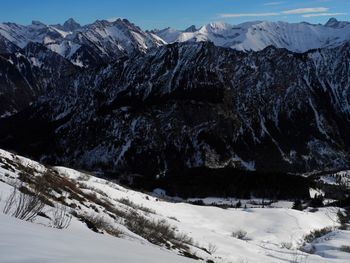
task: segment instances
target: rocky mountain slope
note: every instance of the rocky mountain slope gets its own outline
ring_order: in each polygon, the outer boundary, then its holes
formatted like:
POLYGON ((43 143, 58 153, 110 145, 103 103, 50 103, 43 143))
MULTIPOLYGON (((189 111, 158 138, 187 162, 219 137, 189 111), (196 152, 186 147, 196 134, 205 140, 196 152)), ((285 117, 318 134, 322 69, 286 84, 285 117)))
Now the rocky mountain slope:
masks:
POLYGON ((0 54, 0 104, 0 118, 14 114, 27 107, 31 103, 38 99, 39 96, 45 94, 51 90, 63 89, 67 84, 74 80, 73 77, 80 69, 58 54, 48 49, 43 45, 38 43, 30 42, 24 49, 16 49, 16 52, 9 54, 0 54))
MULTIPOLYGON (((8 23, 1 24, 0 35, 12 43, 0 57, 1 90, 0 127, 0 146, 26 154, 49 163, 63 164, 80 168, 120 174, 139 174, 153 179, 163 175, 185 174, 188 169, 203 167, 216 169, 229 168, 249 170, 287 172, 307 172, 326 170, 348 169, 349 151, 349 56, 350 48, 344 33, 341 38, 334 38, 327 47, 298 53, 279 48, 279 43, 291 42, 293 47, 299 47, 303 38, 296 38, 293 33, 307 30, 326 31, 330 38, 334 32, 347 32, 348 23, 331 20, 324 26, 320 25, 252 22, 240 26, 249 29, 265 26, 284 31, 290 40, 280 42, 273 40, 276 47, 270 46, 260 51, 236 51, 231 44, 218 47, 219 43, 189 41, 167 45, 152 33, 142 31, 128 21, 119 19, 113 22, 97 21, 91 25, 81 26, 71 19, 63 25, 47 26, 38 22, 26 27, 8 23)), ((212 24, 205 27, 216 36, 230 27, 225 24, 212 24)), ((258 29, 258 33, 271 40, 274 35, 271 31, 258 29)), ((204 29, 191 27, 182 34, 193 34, 204 29)), ((310 48, 305 40, 299 51, 310 48)), ((325 43, 318 39, 315 43, 325 43)))
MULTIPOLYGON (((27 46, 31 47, 35 43, 47 49, 44 56, 51 57, 51 72, 56 72, 57 68, 53 65, 58 61, 60 69, 66 72, 71 70, 72 66, 62 69, 62 63, 66 65, 71 63, 80 68, 93 68, 105 65, 125 56, 133 56, 138 53, 145 53, 152 49, 169 43, 180 42, 193 42, 210 41, 219 46, 242 50, 261 50, 270 45, 296 52, 303 52, 315 48, 329 48, 338 46, 350 39, 348 22, 331 19, 324 25, 313 25, 305 23, 292 24, 280 22, 250 22, 235 26, 223 23, 211 23, 198 29, 192 26, 183 31, 168 28, 163 30, 143 31, 139 28, 125 19, 118 19, 114 21, 98 20, 91 24, 82 26, 73 19, 69 19, 62 25, 46 25, 38 21, 33 21, 31 25, 25 26, 14 23, 0 23, 0 55, 6 59, 9 55, 25 58, 29 61, 26 66, 12 64, 13 70, 20 69, 24 76, 17 76, 19 89, 15 89, 11 76, 15 73, 7 73, 8 65, 0 69, 7 78, 3 80, 1 96, 3 101, 0 116, 8 116, 27 106, 46 90, 46 87, 37 87, 43 85, 42 80, 30 75, 32 70, 27 67, 38 67, 42 65, 35 56, 26 57, 27 46), (22 99, 13 94, 19 91, 24 94, 22 99), (61 59, 50 51, 60 55, 61 59), (63 57, 68 62, 63 62, 63 57), (13 100, 18 97, 18 101, 13 100)), ((55 77, 50 84, 58 82, 55 77)))
POLYGON ((108 66, 76 75, 75 80, 64 89, 55 89, 45 98, 19 115, 0 121, 0 145, 30 154, 48 162, 61 163, 86 169, 100 169, 104 171, 135 173, 154 177, 158 174, 175 174, 194 167, 232 167, 263 171, 308 172, 315 170, 333 170, 347 168, 349 155, 349 70, 349 55, 350 47, 347 43, 337 48, 317 50, 299 54, 271 47, 259 52, 240 52, 203 42, 167 45, 144 54, 119 60, 108 66))
POLYGON ((118 19, 112 22, 101 20, 88 25, 82 26, 70 18, 62 25, 46 25, 38 21, 33 21, 31 25, 25 26, 13 23, 0 23, 0 53, 1 59, 0 74, 4 77, 0 78, 0 116, 7 116, 17 112, 26 107, 41 95, 52 89, 65 87, 65 83, 75 81, 69 77, 82 68, 92 68, 107 64, 119 58, 137 53, 144 53, 148 50, 166 44, 163 40, 151 33, 145 32, 125 19, 118 19))

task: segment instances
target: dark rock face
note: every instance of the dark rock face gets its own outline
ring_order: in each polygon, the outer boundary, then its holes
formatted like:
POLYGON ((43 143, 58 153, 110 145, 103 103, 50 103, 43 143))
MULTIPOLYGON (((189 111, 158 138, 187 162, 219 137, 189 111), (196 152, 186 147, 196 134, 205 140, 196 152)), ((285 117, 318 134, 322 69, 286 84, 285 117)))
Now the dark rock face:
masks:
POLYGON ((325 25, 326 27, 339 28, 343 28, 349 25, 349 22, 345 21, 339 21, 335 18, 330 18, 325 25))
POLYGON ((198 30, 195 25, 193 25, 189 27, 183 32, 194 32, 198 30))
MULTIPOLYGON (((0 110, 0 117, 4 117, 12 114, 17 112, 22 109, 28 106, 31 101, 35 98, 36 92, 36 88, 34 84, 29 82, 25 76, 24 77, 15 65, 14 66, 12 61, 4 56, 0 56, 0 110)), ((19 58, 22 68, 26 69, 30 79, 31 75, 32 76, 29 63, 24 60, 24 61, 19 58)))
POLYGON ((79 69, 72 64, 67 60, 56 53, 49 50, 43 45, 36 43, 30 43, 23 49, 19 49, 15 52, 11 54, 4 54, 0 56, 0 117, 11 115, 20 111, 27 107, 31 103, 37 100, 39 96, 45 94, 51 90, 61 88, 71 81, 70 76, 73 76, 79 69))
POLYGON ((12 117, 0 120, 0 147, 10 148, 50 163, 63 164, 93 170, 116 173, 139 174, 152 178, 156 176, 180 174, 189 168, 198 167, 218 168, 229 167, 264 171, 305 172, 348 168, 350 139, 349 110, 349 72, 350 48, 348 44, 334 49, 316 50, 300 54, 270 47, 260 52, 245 53, 217 47, 210 43, 185 43, 170 45, 122 58, 107 66, 77 71, 65 78, 64 85, 54 88, 27 109, 12 117))
POLYGON ((16 52, 20 50, 20 48, 16 46, 16 45, 9 41, 4 37, 0 35, 0 54, 10 54, 16 52))
POLYGON ((79 23, 78 23, 72 18, 71 18, 64 22, 64 23, 62 27, 63 29, 64 30, 69 32, 70 31, 74 31, 82 27, 81 26, 79 23))

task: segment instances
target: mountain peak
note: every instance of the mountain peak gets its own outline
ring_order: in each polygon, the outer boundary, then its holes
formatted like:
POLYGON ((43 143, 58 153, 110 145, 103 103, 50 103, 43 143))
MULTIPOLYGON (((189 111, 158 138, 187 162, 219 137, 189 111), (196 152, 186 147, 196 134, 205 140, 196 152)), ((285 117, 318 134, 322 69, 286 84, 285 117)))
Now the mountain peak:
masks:
POLYGON ((339 21, 335 18, 333 18, 335 17, 331 18, 326 22, 325 26, 332 26, 339 23, 339 21))
POLYGON ((226 30, 232 28, 232 25, 229 24, 224 22, 212 22, 208 24, 203 26, 202 28, 201 26, 201 29, 205 29, 211 31, 217 31, 226 30))
POLYGON ((33 26, 40 27, 45 27, 47 26, 43 23, 39 21, 35 20, 33 20, 31 25, 33 26))
POLYGON ((191 25, 191 26, 184 30, 184 32, 196 32, 197 30, 196 26, 195 25, 191 25))
POLYGON ((341 21, 339 21, 335 18, 330 18, 325 25, 326 27, 339 28, 343 28, 348 25, 349 25, 349 22, 341 21))
POLYGON ((63 27, 64 30, 69 31, 73 31, 81 27, 82 26, 73 19, 74 18, 69 18, 68 20, 64 22, 63 27))

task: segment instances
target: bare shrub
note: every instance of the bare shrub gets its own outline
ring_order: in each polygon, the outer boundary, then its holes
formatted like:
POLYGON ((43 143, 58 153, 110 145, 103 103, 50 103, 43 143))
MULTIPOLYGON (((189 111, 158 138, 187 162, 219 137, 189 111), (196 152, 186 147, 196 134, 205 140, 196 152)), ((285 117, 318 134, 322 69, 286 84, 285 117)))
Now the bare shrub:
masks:
POLYGON ((346 245, 344 245, 340 247, 340 251, 348 253, 350 253, 350 246, 346 245))
POLYGON ((59 229, 64 229, 68 228, 71 222, 72 216, 73 215, 69 214, 69 209, 66 207, 68 206, 60 205, 58 206, 57 206, 53 213, 52 218, 52 227, 59 229))
POLYGON ((285 248, 289 250, 292 249, 293 245, 291 242, 282 242, 281 244, 281 248, 285 248))
POLYGON ((308 234, 304 236, 304 238, 305 242, 310 243, 311 243, 315 240, 319 238, 328 234, 333 231, 333 228, 331 227, 325 227, 325 228, 314 230, 312 231, 308 234))
POLYGON ((108 197, 109 197, 104 191, 100 189, 87 184, 83 182, 79 182, 78 184, 80 189, 90 190, 101 195, 101 196, 108 197))
POLYGON ((130 212, 125 220, 125 224, 128 229, 140 236, 146 239, 150 242, 157 245, 164 245, 169 246, 169 242, 177 248, 188 250, 188 245, 192 244, 193 240, 184 234, 176 234, 176 228, 171 226, 166 220, 150 220, 144 216, 141 215, 134 212, 130 212))
POLYGON ((121 230, 115 227, 107 220, 102 216, 100 215, 94 215, 88 214, 90 215, 86 215, 80 216, 82 215, 75 215, 79 218, 86 223, 89 228, 95 232, 103 233, 104 232, 116 237, 120 237, 123 233, 121 230))
POLYGON ((92 177, 90 175, 81 173, 77 178, 78 181, 87 181, 92 177))
POLYGON ((176 235, 176 239, 178 243, 193 245, 193 239, 184 233, 180 233, 176 235))
POLYGON ((246 240, 248 239, 247 236, 247 232, 243 230, 238 230, 233 232, 232 233, 232 237, 242 240, 246 240))
POLYGON ((101 230, 108 227, 106 226, 109 226, 109 222, 101 215, 87 215, 86 214, 85 219, 88 219, 96 228, 101 230))
POLYGON ((338 210, 337 214, 338 220, 339 224, 340 222, 340 227, 338 227, 342 230, 347 230, 349 227, 350 217, 350 213, 348 211, 344 211, 338 210))
MULTIPOLYGON (((17 187, 15 187, 5 202, 5 205, 3 211, 5 214, 9 214, 12 216, 25 221, 33 221, 37 217, 39 213, 41 213, 45 205, 42 200, 40 193, 32 193, 28 192, 23 194, 23 190, 21 191, 17 190, 17 187)), ((22 188, 27 190, 26 188, 22 188)))
POLYGON ((108 198, 109 197, 103 190, 93 187, 90 189, 99 194, 100 194, 100 195, 108 198))
POLYGON ((208 251, 210 254, 214 254, 217 250, 218 249, 217 246, 211 243, 209 243, 208 247, 208 251))
POLYGON ((5 205, 3 209, 3 213, 5 214, 9 214, 10 212, 13 208, 15 206, 17 193, 17 189, 15 186, 13 190, 11 193, 7 198, 5 201, 5 205))
POLYGON ((157 213, 153 210, 149 208, 142 206, 144 205, 139 205, 135 203, 129 199, 125 198, 122 198, 118 200, 117 201, 132 208, 136 210, 140 210, 146 213, 156 214, 157 213))

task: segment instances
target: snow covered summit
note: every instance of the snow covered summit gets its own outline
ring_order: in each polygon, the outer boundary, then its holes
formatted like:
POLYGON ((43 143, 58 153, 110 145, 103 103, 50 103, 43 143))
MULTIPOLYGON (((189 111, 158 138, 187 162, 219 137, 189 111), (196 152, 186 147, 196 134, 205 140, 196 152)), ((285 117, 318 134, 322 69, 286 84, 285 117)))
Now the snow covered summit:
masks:
POLYGON ((141 29, 125 19, 118 19, 112 22, 105 20, 98 20, 91 24, 82 26, 70 17, 63 25, 47 25, 38 21, 33 21, 31 25, 26 26, 13 23, 0 23, 0 54, 5 53, 12 52, 15 47, 24 48, 31 42, 39 43, 44 45, 49 49, 68 59, 74 64, 83 67, 87 67, 101 63, 110 62, 120 57, 137 52, 145 52, 151 48, 163 45, 165 42, 155 35, 151 33, 142 31, 141 29))
POLYGON ((261 50, 271 45, 280 48, 285 48, 294 52, 304 52, 312 49, 336 47, 350 40, 350 22, 340 22, 333 18, 329 22, 324 25, 304 23, 271 22, 267 21, 259 21, 247 22, 242 24, 236 25, 220 22, 211 23, 203 26, 196 30, 188 30, 182 31, 169 28, 157 31, 156 34, 169 43, 178 42, 194 41, 198 42, 203 41, 212 41, 216 46, 229 47, 239 50, 251 50, 256 51, 261 50))

